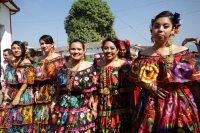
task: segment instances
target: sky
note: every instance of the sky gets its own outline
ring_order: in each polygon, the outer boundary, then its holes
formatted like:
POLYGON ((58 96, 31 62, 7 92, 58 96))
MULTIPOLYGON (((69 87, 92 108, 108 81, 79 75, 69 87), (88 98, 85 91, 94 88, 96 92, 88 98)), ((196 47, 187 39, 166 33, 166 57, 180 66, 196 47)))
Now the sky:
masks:
MULTIPOLYGON (((102 0, 107 2, 110 7, 111 11, 115 17, 114 25, 113 26, 116 32, 117 37, 123 40, 126 39, 130 40, 131 44, 138 44, 142 46, 151 46, 153 45, 150 40, 151 36, 149 29, 150 22, 152 18, 161 12, 167 10, 173 12, 171 13, 177 12, 181 14, 182 24, 179 29, 180 33, 175 36, 174 40, 174 44, 181 45, 182 41, 186 38, 193 37, 198 37, 200 40, 200 0, 102 0)), ((64 21, 65 17, 69 15, 69 11, 73 2, 77 1, 79 0, 17 0, 13 0, 21 10, 14 15, 12 15, 12 27, 13 41, 18 40, 23 41, 27 41, 30 47, 40 47, 39 43, 39 39, 42 35, 47 34, 52 36, 57 47, 64 46, 68 45, 67 39, 67 35, 64 28, 64 21)), ((193 43, 189 43, 185 45, 192 50, 196 51, 196 47, 193 43)))

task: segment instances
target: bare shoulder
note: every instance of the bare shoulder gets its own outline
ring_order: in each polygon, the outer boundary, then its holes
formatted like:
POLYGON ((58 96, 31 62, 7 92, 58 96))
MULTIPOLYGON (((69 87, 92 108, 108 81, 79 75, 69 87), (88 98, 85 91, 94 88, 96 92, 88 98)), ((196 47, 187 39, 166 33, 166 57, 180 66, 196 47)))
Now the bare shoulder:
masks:
POLYGON ((22 62, 22 64, 31 64, 30 60, 28 59, 24 59, 22 62))
POLYGON ((146 49, 141 51, 140 54, 142 55, 153 56, 155 53, 155 49, 152 47, 150 47, 146 49))
POLYGON ((188 48, 184 46, 174 45, 173 46, 173 53, 179 53, 179 52, 187 50, 188 48))
POLYGON ((57 53, 53 53, 53 54, 52 58, 56 58, 60 56, 61 56, 61 55, 57 53))
POLYGON ((86 68, 92 67, 91 66, 91 64, 87 61, 85 61, 81 64, 86 68))

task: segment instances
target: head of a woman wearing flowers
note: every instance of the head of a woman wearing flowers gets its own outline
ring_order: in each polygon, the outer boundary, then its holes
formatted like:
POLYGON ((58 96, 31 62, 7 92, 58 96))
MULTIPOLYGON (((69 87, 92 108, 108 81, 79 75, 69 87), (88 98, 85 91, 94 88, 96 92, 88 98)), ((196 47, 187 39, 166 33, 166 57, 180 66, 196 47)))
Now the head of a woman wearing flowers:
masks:
POLYGON ((151 29, 153 40, 154 42, 155 40, 155 44, 163 44, 163 43, 167 44, 169 42, 167 42, 169 38, 170 37, 174 35, 174 31, 176 26, 176 20, 175 16, 170 12, 168 11, 164 11, 160 13, 153 19, 152 20, 151 25, 151 29))

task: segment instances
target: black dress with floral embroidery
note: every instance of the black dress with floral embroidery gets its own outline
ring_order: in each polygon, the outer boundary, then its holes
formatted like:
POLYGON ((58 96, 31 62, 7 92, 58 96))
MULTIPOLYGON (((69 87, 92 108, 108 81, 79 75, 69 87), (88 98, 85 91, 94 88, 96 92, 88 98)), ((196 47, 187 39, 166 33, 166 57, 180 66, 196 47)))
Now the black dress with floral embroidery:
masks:
POLYGON ((70 133, 72 132, 87 133, 95 132, 95 124, 94 119, 92 116, 91 111, 88 107, 88 103, 90 95, 91 95, 92 91, 96 90, 96 84, 97 83, 93 82, 95 77, 96 79, 96 74, 95 70, 93 66, 92 66, 88 68, 80 71, 75 72, 73 71, 70 72, 70 77, 72 81, 72 91, 70 91, 70 94, 66 89, 67 77, 69 70, 63 69, 59 72, 58 73, 58 80, 57 78, 58 89, 61 90, 61 94, 59 99, 55 107, 54 112, 52 115, 52 127, 53 131, 56 131, 60 133, 70 133))
POLYGON ((133 89, 135 88, 132 83, 127 80, 128 76, 129 76, 130 66, 131 65, 127 64, 120 67, 116 67, 110 66, 105 69, 103 68, 97 67, 98 81, 99 82, 98 87, 99 100, 98 107, 98 114, 97 121, 96 125, 98 133, 122 133, 129 132, 131 131, 130 122, 131 122, 129 117, 130 117, 129 109, 130 109, 129 93, 133 93, 133 89), (104 86, 105 81, 107 84, 107 86, 104 86))

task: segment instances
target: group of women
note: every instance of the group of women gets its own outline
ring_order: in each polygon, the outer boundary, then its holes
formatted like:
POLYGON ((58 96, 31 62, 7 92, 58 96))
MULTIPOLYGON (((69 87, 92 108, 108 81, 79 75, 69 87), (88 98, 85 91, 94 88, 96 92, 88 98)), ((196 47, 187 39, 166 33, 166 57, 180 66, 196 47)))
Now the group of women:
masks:
POLYGON ((200 102, 198 95, 200 91, 197 81, 200 77, 199 53, 191 52, 186 47, 174 45, 171 38, 174 34, 175 28, 177 28, 176 22, 176 18, 170 11, 164 11, 156 16, 151 25, 152 39, 155 42, 153 46, 139 53, 138 57, 133 61, 130 57, 130 43, 128 40, 122 41, 116 38, 106 38, 102 40, 102 50, 104 55, 104 59, 98 62, 95 66, 84 60, 86 49, 84 43, 79 40, 73 40, 69 45, 70 58, 66 63, 65 59, 58 54, 54 53, 55 45, 51 36, 47 35, 43 35, 39 40, 41 48, 45 55, 40 57, 34 69, 31 63, 26 57, 25 45, 18 41, 14 41, 11 46, 15 59, 12 63, 7 65, 5 76, 7 86, 4 97, 4 101, 0 107, 0 132, 17 133, 90 133, 94 132, 105 133, 114 133, 137 132, 141 133, 154 132, 164 132, 168 133, 185 132, 191 132, 196 133, 200 132, 198 112, 197 106, 200 102), (135 89, 142 88, 139 94, 134 93, 135 89))

